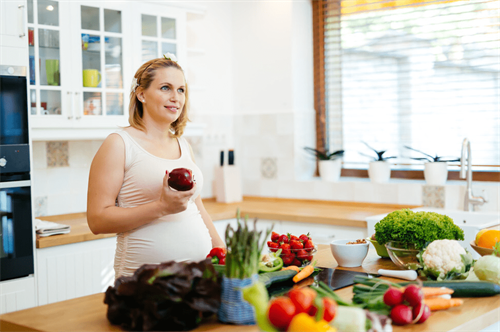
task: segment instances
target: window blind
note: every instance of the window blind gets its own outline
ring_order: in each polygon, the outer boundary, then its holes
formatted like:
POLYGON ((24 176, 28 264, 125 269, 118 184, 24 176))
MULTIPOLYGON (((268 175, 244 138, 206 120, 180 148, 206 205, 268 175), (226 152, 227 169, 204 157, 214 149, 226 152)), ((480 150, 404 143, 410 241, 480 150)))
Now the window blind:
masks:
POLYGON ((432 156, 460 157, 462 140, 467 137, 471 143, 473 164, 489 168, 500 165, 500 12, 500 0, 441 1, 417 0, 393 1, 371 0, 313 0, 315 47, 315 92, 323 95, 324 105, 316 104, 318 114, 317 129, 327 128, 318 142, 330 150, 345 149, 344 167, 365 168, 370 159, 363 155, 377 156, 363 142, 377 150, 386 150, 385 156, 397 156, 402 168, 419 168, 422 163, 409 158, 426 156, 405 148, 409 146, 432 156), (317 63, 320 54, 325 63, 317 63), (324 83, 324 91, 319 90, 320 83, 324 83))

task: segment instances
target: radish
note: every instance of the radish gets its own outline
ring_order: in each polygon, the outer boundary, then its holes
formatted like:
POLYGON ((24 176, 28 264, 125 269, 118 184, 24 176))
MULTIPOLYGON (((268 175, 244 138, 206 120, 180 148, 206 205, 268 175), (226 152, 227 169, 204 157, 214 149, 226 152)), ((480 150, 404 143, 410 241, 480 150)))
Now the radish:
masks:
POLYGON ((390 287, 384 294, 383 299, 384 303, 389 306, 394 306, 403 302, 403 294, 399 289, 392 287, 390 287))
POLYGON ((413 320, 416 320, 418 317, 421 311, 423 311, 421 314, 420 318, 418 319, 417 323, 422 323, 426 321, 429 317, 431 314, 431 312, 429 308, 425 303, 421 302, 419 305, 413 308, 413 320))
POLYGON ((424 297, 424 296, 423 292, 421 288, 415 285, 409 285, 404 292, 403 296, 404 300, 408 302, 412 307, 417 307, 422 301, 424 297))
POLYGON ((392 308, 390 315, 394 323, 398 325, 406 325, 411 323, 412 321, 412 310, 407 306, 403 304, 399 304, 392 308))

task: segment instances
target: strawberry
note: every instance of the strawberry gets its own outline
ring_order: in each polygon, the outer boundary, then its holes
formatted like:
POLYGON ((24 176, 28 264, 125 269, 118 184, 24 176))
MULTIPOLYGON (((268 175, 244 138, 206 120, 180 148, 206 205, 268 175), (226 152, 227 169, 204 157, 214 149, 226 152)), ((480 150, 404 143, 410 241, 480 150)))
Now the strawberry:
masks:
POLYGON ((278 242, 280 235, 281 234, 277 234, 279 233, 273 231, 271 235, 271 241, 274 242, 278 242))
POLYGON ((304 242, 304 244, 303 248, 309 253, 314 249, 314 245, 312 241, 313 240, 308 240, 304 242))
POLYGON ((277 251, 279 247, 278 243, 270 241, 267 241, 267 244, 271 252, 277 252, 277 251))

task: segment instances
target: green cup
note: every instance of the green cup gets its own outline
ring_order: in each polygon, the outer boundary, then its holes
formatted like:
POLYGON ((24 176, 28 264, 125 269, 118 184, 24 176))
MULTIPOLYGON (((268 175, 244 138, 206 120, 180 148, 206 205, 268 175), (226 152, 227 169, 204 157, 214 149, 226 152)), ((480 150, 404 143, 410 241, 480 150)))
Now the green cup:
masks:
POLYGON ((47 84, 50 85, 58 86, 60 81, 59 66, 59 60, 55 59, 47 59, 46 61, 45 59, 46 74, 47 80, 47 84))
POLYGON ((101 75, 99 71, 95 69, 87 69, 83 70, 83 86, 86 87, 96 87, 100 84, 101 80, 101 75))

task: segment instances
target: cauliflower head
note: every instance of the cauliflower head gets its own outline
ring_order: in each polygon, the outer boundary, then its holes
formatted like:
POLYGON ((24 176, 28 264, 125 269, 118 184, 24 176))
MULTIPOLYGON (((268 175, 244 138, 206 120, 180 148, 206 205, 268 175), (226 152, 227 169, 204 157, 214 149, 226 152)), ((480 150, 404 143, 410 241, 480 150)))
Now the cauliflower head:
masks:
POLYGON ((421 274, 432 279, 442 280, 457 279, 465 279, 468 275, 473 260, 471 255, 455 240, 446 240, 436 240, 432 242, 422 251, 418 255, 421 264, 423 268, 421 274))

